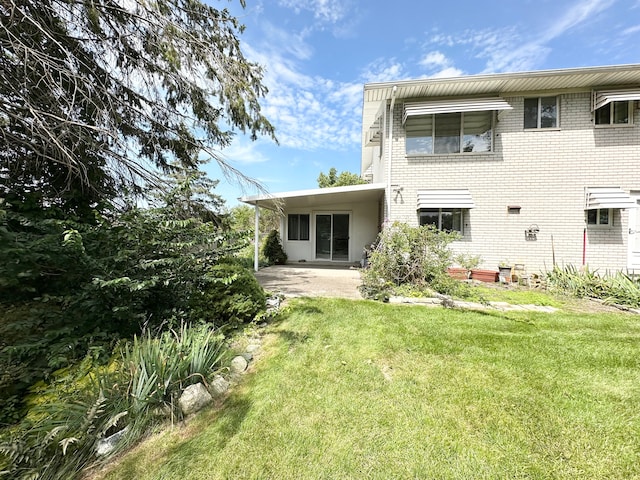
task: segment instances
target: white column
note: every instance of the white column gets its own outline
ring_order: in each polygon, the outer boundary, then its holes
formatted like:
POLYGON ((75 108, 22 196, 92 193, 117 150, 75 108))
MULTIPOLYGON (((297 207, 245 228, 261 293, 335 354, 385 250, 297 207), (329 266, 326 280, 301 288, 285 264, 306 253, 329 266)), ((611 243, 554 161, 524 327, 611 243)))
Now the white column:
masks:
POLYGON ((260 218, 259 210, 258 201, 256 201, 255 208, 254 241, 254 270, 257 272, 259 269, 259 216, 260 218))

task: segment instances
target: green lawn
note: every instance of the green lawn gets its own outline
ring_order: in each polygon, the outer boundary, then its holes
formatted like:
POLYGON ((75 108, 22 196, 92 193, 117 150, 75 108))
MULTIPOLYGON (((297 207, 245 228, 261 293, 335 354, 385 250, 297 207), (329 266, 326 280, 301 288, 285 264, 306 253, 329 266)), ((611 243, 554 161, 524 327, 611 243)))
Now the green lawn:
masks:
POLYGON ((288 316, 268 327, 263 350, 250 373, 219 409, 205 411, 186 426, 156 436, 122 459, 104 479, 412 479, 611 479, 640 478, 640 318, 628 314, 520 313, 475 312, 341 300, 303 299, 293 302, 288 316))

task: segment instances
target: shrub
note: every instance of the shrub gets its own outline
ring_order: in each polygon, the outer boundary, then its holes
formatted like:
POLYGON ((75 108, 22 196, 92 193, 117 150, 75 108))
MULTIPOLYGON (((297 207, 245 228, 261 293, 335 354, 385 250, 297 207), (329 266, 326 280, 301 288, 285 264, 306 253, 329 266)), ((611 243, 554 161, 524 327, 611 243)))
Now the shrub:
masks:
POLYGON ((217 325, 244 323, 253 320, 259 313, 264 311, 266 307, 266 294, 254 276, 252 271, 238 264, 224 262, 210 268, 203 280, 202 289, 193 293, 190 305, 192 319, 199 319, 211 322, 217 325))
POLYGON ((280 239, 279 234, 277 230, 272 230, 268 235, 265 240, 263 247, 263 253, 267 260, 272 264, 284 264, 287 260, 287 256, 283 249, 280 239))
POLYGON ((397 222, 386 228, 380 233, 376 242, 372 247, 369 257, 368 267, 363 273, 362 293, 365 297, 384 299, 394 288, 405 285, 411 285, 418 289, 429 287, 442 293, 451 293, 457 283, 447 275, 446 269, 452 262, 453 255, 448 245, 457 238, 457 233, 442 232, 431 226, 412 227, 406 224, 397 222))

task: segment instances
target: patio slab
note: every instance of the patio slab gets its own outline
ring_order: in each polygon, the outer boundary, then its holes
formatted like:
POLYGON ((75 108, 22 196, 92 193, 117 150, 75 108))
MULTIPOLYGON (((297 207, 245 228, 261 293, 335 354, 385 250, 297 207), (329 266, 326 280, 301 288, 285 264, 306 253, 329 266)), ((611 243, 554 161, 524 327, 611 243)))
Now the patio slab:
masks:
POLYGON ((362 299, 358 287, 361 283, 359 270, 351 265, 339 265, 287 264, 285 265, 275 265, 263 268, 255 273, 257 279, 264 289, 270 292, 281 294, 288 298, 305 296, 312 297, 331 297, 355 299, 362 299))

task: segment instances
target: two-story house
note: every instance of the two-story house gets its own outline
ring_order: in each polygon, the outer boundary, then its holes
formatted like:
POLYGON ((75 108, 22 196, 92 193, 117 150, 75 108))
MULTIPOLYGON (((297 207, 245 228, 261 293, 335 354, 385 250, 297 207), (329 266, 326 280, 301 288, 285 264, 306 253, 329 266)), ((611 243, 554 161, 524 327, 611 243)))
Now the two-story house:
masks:
POLYGON ((388 222, 401 221, 413 225, 431 224, 441 229, 458 231, 461 238, 452 245, 456 251, 480 256, 484 267, 495 269, 500 261, 523 264, 530 273, 552 267, 553 262, 603 270, 640 269, 640 64, 376 83, 364 85, 361 173, 371 184, 246 197, 240 200, 259 207, 282 209, 281 237, 290 260, 352 262, 360 260, 364 248, 388 222))

